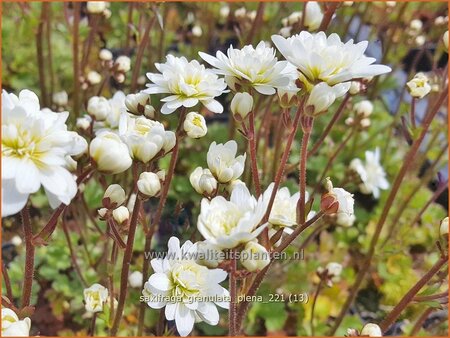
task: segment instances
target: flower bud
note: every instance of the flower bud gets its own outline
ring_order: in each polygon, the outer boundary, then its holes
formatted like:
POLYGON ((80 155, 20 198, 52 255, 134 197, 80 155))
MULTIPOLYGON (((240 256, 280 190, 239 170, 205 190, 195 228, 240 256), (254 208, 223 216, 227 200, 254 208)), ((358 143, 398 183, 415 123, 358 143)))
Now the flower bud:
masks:
POLYGON ((210 195, 217 189, 217 181, 214 177, 209 169, 204 169, 198 166, 191 174, 189 179, 191 184, 196 192, 203 195, 203 194, 210 195))
POLYGON ((413 31, 417 31, 416 32, 421 30, 423 25, 422 21, 418 19, 415 19, 410 22, 410 27, 413 31))
POLYGON ((147 94, 141 92, 141 93, 127 95, 125 100, 125 104, 129 113, 136 115, 141 115, 145 114, 146 109, 150 109, 153 108, 153 112, 154 112, 154 108, 149 105, 150 103, 150 96, 147 94), (145 107, 149 106, 149 108, 145 107))
POLYGON ((448 217, 447 217, 443 219, 440 224, 440 235, 443 236, 448 236, 449 230, 449 221, 448 217))
POLYGON ((201 26, 197 25, 195 25, 194 27, 193 25, 192 31, 192 35, 196 37, 201 37, 203 32, 201 26))
POLYGON ((117 174, 125 171, 131 166, 132 162, 127 146, 121 140, 119 136, 111 132, 103 132, 94 138, 91 142, 89 149, 90 157, 95 163, 99 171, 111 174, 117 174))
POLYGON ((103 12, 106 8, 106 2, 102 1, 88 1, 87 4, 87 9, 88 13, 92 14, 96 14, 103 13, 103 12))
POLYGON ((165 131, 165 138, 163 148, 164 152, 166 153, 173 149, 176 143, 176 136, 174 132, 170 131, 165 131))
POLYGON ((360 126, 363 128, 368 128, 371 124, 371 120, 367 118, 365 118, 360 121, 360 126))
POLYGON ((322 114, 326 112, 330 106, 334 103, 336 99, 344 95, 349 89, 351 83, 343 83, 337 84, 333 86, 329 86, 326 82, 321 82, 313 87, 310 93, 306 103, 306 114, 312 116, 317 116, 322 114))
POLYGON ((125 81, 125 75, 122 73, 117 73, 114 75, 114 79, 119 83, 124 83, 125 81))
POLYGON ((206 135, 207 131, 206 121, 205 120, 203 116, 195 112, 191 112, 186 115, 186 117, 183 125, 184 130, 190 138, 200 138, 206 135))
POLYGON ((113 57, 113 55, 111 51, 107 49, 101 49, 99 53, 99 58, 103 61, 111 61, 113 57))
POLYGON ((108 289, 99 284, 95 283, 91 287, 84 289, 84 297, 85 307, 86 311, 95 313, 103 311, 103 304, 107 301, 108 295, 108 289))
POLYGON ((289 108, 293 106, 298 104, 298 92, 300 89, 295 86, 293 86, 289 88, 278 88, 277 90, 277 94, 279 99, 279 103, 282 108, 289 108))
POLYGON ((117 68, 117 70, 124 73, 129 71, 131 68, 131 61, 129 57, 124 55, 121 56, 120 56, 115 60, 115 64, 117 68))
POLYGON ((159 192, 161 188, 161 184, 158 175, 152 172, 144 172, 140 174, 137 184, 139 192, 145 196, 149 197, 153 197, 157 195, 159 192))
POLYGON ((230 8, 229 6, 225 4, 226 5, 224 5, 220 8, 219 15, 223 18, 224 18, 228 17, 230 12, 230 8))
POLYGON ((68 101, 68 95, 66 91, 62 91, 54 93, 53 92, 52 99, 53 103, 59 107, 63 107, 67 105, 68 101))
POLYGON ((253 272, 257 270, 260 270, 266 267, 270 262, 270 255, 268 251, 267 251, 265 247, 255 242, 248 242, 245 246, 244 250, 241 251, 240 259, 241 263, 248 271, 253 272))
POLYGON ((120 205, 124 203, 126 199, 126 195, 124 189, 118 184, 111 184, 106 190, 103 197, 102 203, 104 207, 110 209, 115 208, 120 205))
POLYGON ((100 74, 98 72, 94 71, 90 71, 87 75, 87 80, 91 85, 95 85, 101 82, 102 78, 100 74))
POLYGON ((89 115, 85 115, 82 117, 77 118, 76 123, 76 127, 79 129, 84 130, 88 130, 90 127, 92 120, 92 119, 89 115))
POLYGON ((165 170, 159 170, 156 174, 159 178, 161 182, 164 182, 165 180, 166 174, 165 170))
POLYGON ((448 30, 444 33, 443 38, 443 42, 446 50, 448 50, 448 43, 449 41, 448 30))
POLYGON ((326 265, 326 268, 328 275, 329 276, 333 278, 334 277, 340 277, 342 270, 342 265, 338 263, 334 262, 331 262, 326 265))
POLYGON ((368 100, 364 100, 359 102, 354 105, 354 109, 357 115, 361 116, 362 117, 369 117, 373 112, 373 104, 368 100))
POLYGON ((356 95, 361 92, 362 88, 362 86, 361 82, 357 81, 352 81, 350 85, 349 93, 352 95, 356 95))
POLYGON ((377 324, 369 323, 365 325, 361 331, 360 335, 362 336, 377 337, 383 337, 381 329, 377 324))
POLYGON ((129 283, 132 288, 141 288, 142 286, 143 278, 143 274, 139 271, 135 271, 129 275, 128 279, 129 283))
POLYGON ((325 193, 322 197, 321 204, 321 208, 328 214, 332 213, 333 209, 338 214, 343 213, 349 216, 354 215, 354 202, 353 195, 341 188, 334 188, 331 181, 328 177, 326 180, 326 187, 329 193, 325 193), (337 202, 338 206, 336 209, 335 202, 337 202))
POLYGON ((106 208, 100 208, 97 212, 101 220, 105 220, 105 217, 108 211, 108 209, 106 208))
POLYGON ((418 98, 420 99, 427 95, 431 90, 431 86, 430 86, 428 78, 425 74, 421 73, 417 73, 414 77, 413 79, 408 82, 407 83, 408 90, 410 93, 412 97, 418 98))
POLYGON ((102 97, 94 96, 89 99, 88 103, 87 112, 98 121, 102 121, 105 120, 112 110, 111 106, 109 102, 106 98, 102 97))
POLYGON ((250 113, 253 108, 253 97, 249 94, 245 92, 241 92, 243 93, 236 93, 232 99, 230 108, 235 118, 238 117, 238 119, 245 119, 248 114, 250 113))
POLYGON ((211 268, 215 268, 225 259, 223 251, 221 251, 219 247, 206 241, 201 242, 197 242, 197 257, 196 262, 201 265, 211 268))
POLYGON ((112 215, 114 220, 120 225, 125 224, 127 223, 130 216, 130 213, 126 206, 120 206, 119 207, 113 210, 112 215))

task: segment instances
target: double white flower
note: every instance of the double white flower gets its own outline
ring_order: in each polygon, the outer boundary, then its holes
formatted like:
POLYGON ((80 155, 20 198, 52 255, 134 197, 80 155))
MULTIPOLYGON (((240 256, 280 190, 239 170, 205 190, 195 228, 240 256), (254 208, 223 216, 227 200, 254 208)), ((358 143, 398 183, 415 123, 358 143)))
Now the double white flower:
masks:
POLYGON ((172 94, 160 100, 165 103, 161 109, 161 114, 170 114, 180 107, 183 106, 187 108, 193 107, 200 102, 210 110, 215 113, 223 113, 223 106, 214 98, 225 92, 226 85, 223 79, 219 79, 216 74, 199 63, 195 60, 189 61, 184 57, 175 57, 168 54, 166 63, 155 63, 157 69, 162 74, 152 73, 147 73, 147 77, 154 83, 147 84, 148 89, 144 90, 145 93, 152 94, 172 94))
POLYGON ((85 306, 86 311, 94 313, 103 311, 103 304, 107 301, 108 297, 108 289, 103 286, 99 284, 95 283, 90 287, 83 290, 85 306))
POLYGON ((380 194, 380 190, 384 190, 389 188, 389 183, 386 179, 386 174, 383 168, 380 163, 380 151, 377 147, 374 152, 368 151, 365 152, 365 164, 359 159, 353 159, 350 164, 350 168, 356 172, 360 177, 362 182, 359 186, 361 192, 365 194, 373 194, 374 198, 379 198, 380 194))
POLYGON ((10 337, 29 336, 29 333, 31 325, 31 320, 27 317, 22 320, 19 319, 16 313, 12 310, 8 308, 2 308, 1 313, 2 320, 1 323, 1 336, 6 337, 10 337))
POLYGON ((374 76, 390 72, 392 68, 382 65, 374 65, 375 59, 364 55, 368 42, 364 41, 354 44, 352 39, 345 43, 341 41, 340 37, 334 33, 328 36, 323 32, 312 34, 306 31, 303 31, 298 34, 285 39, 279 35, 273 35, 272 40, 278 49, 285 58, 297 68, 300 73, 300 78, 307 86, 320 81, 326 82, 329 86, 349 81, 353 79, 374 76))
POLYGON ((250 86, 260 93, 266 95, 272 95, 276 93, 275 88, 288 86, 289 82, 290 73, 293 69, 286 66, 289 64, 285 61, 278 61, 275 55, 275 51, 272 47, 267 47, 264 41, 261 41, 256 48, 248 44, 241 49, 235 49, 230 45, 226 55, 220 51, 216 52, 216 57, 200 52, 200 57, 217 69, 217 73, 225 76, 225 80, 230 88, 235 90, 238 83, 241 86, 250 86))
POLYGON ((151 264, 154 271, 146 283, 142 292, 146 299, 147 304, 152 308, 157 309, 165 308, 165 315, 167 320, 175 320, 178 333, 182 336, 187 336, 192 330, 195 322, 203 321, 211 325, 217 325, 219 321, 219 315, 216 305, 228 309, 229 292, 219 284, 226 279, 227 273, 221 269, 210 269, 195 262, 197 247, 188 240, 180 247, 179 238, 171 237, 168 243, 168 250, 167 255, 164 259, 158 258, 152 260, 151 264))
POLYGON ((74 176, 67 169, 70 163, 74 162, 70 156, 81 154, 87 149, 87 142, 75 132, 68 131, 66 123, 69 112, 55 113, 47 109, 40 110, 39 100, 35 93, 28 90, 22 90, 18 96, 3 91, 2 98, 2 217, 12 215, 20 211, 25 205, 29 195, 38 191, 42 184, 47 195, 51 207, 55 208, 62 203, 68 205, 77 192, 77 188, 74 176))
POLYGON ((201 201, 200 214, 198 218, 197 226, 199 231, 207 241, 222 248, 232 248, 236 247, 240 244, 249 242, 257 237, 268 224, 258 226, 262 220, 267 209, 268 199, 264 197, 269 194, 264 194, 257 199, 251 195, 245 184, 236 184, 233 189, 229 201, 221 196, 214 197, 211 201, 205 198, 201 201))

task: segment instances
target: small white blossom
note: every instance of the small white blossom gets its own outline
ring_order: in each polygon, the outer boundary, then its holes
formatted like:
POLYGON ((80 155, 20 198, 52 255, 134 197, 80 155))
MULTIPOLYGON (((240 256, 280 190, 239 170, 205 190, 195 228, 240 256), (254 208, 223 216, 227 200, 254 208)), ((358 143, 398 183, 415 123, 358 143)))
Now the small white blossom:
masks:
POLYGON ((422 21, 418 19, 415 19, 410 22, 410 27, 412 30, 417 32, 421 30, 423 26, 423 25, 422 21))
POLYGON ((131 273, 128 278, 129 283, 132 288, 141 288, 142 286, 143 278, 143 274, 139 271, 135 271, 131 273))
POLYGON ((29 332, 31 327, 31 320, 27 317, 22 320, 19 319, 16 313, 12 310, 8 308, 2 307, 1 314, 2 319, 1 324, 1 337, 24 337, 29 336, 29 332))
POLYGON ((102 172, 112 174, 117 174, 125 171, 131 166, 132 162, 127 145, 122 142, 119 136, 111 132, 103 132, 96 136, 91 142, 89 148, 90 156, 97 166, 97 169, 102 172))
POLYGON ((187 135, 192 138, 200 138, 206 135, 207 133, 207 129, 206 122, 203 116, 196 112, 191 112, 186 115, 185 121, 183 123, 183 128, 187 135))
POLYGON ((111 61, 113 57, 113 55, 111 51, 107 49, 101 49, 99 53, 99 58, 104 61, 111 61))
POLYGON ((368 100, 364 100, 359 102, 354 105, 354 111, 355 111, 357 115, 359 115, 363 117, 369 117, 373 112, 373 104, 368 100))
POLYGON ((148 89, 144 90, 145 93, 152 94, 172 94, 160 100, 165 103, 161 109, 161 114, 170 114, 182 106, 188 108, 194 107, 200 102, 211 111, 215 113, 223 113, 223 107, 215 98, 225 92, 226 85, 223 79, 219 79, 217 75, 210 70, 206 68, 195 60, 188 62, 185 57, 175 57, 168 54, 166 63, 156 63, 155 66, 161 74, 153 73, 147 73, 147 77, 154 83, 147 84, 148 89))
POLYGON ((214 177, 209 169, 204 169, 198 166, 191 174, 189 178, 191 184, 196 192, 203 195, 204 194, 211 195, 217 188, 217 181, 214 177))
POLYGON ((95 282, 91 287, 84 289, 84 297, 85 307, 86 311, 94 313, 97 312, 102 312, 104 303, 107 301, 108 295, 108 289, 101 285, 95 282))
POLYGON ((140 174, 137 184, 139 192, 145 196, 149 197, 153 197, 157 195, 161 189, 161 186, 160 179, 157 174, 156 174, 152 172, 144 172, 140 174))
POLYGON ((240 254, 240 262, 248 271, 253 272, 259 270, 261 270, 267 266, 270 262, 270 257, 269 253, 265 247, 259 244, 255 241, 251 241, 246 244, 244 248, 240 254))
POLYGON ((102 79, 101 75, 98 72, 94 71, 90 71, 87 75, 87 80, 91 85, 95 85, 100 83, 102 79))
POLYGON ((237 92, 234 96, 231 102, 230 108, 234 116, 239 116, 243 119, 245 119, 248 114, 252 111, 253 107, 253 97, 249 94, 246 92, 241 92, 243 93, 237 92))
POLYGON ((336 213, 338 217, 342 213, 350 217, 354 214, 354 200, 353 195, 342 188, 334 188, 331 181, 328 177, 326 180, 326 188, 328 192, 338 203, 338 207, 336 213))
POLYGON ((103 13, 103 12, 107 7, 105 6, 107 6, 106 2, 102 1, 88 1, 87 4, 87 9, 88 13, 95 14, 103 13))
POLYGON ((211 143, 207 155, 207 161, 209 169, 216 179, 221 183, 227 183, 240 177, 244 170, 246 155, 247 154, 236 156, 237 150, 237 144, 233 139, 223 144, 216 144, 216 142, 211 143))
POLYGON ((361 331, 360 335, 362 336, 377 337, 383 337, 381 329, 377 324, 369 323, 365 325, 361 331))
POLYGON ((129 57, 124 55, 121 55, 123 56, 120 56, 115 60, 115 64, 117 68, 118 71, 126 73, 126 72, 130 71, 131 67, 131 61, 129 57))
POLYGON ((408 89, 411 95, 412 96, 420 99, 426 96, 431 90, 431 86, 430 86, 428 77, 424 74, 422 73, 417 73, 412 80, 410 80, 407 84, 408 89))

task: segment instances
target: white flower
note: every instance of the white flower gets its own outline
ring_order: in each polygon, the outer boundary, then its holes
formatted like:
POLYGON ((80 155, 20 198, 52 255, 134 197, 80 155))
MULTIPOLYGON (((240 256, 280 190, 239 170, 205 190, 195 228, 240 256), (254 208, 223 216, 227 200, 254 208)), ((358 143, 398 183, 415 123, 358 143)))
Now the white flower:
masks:
POLYGON ((422 21, 418 19, 415 19, 410 22, 410 27, 412 30, 417 32, 421 30, 423 26, 423 25, 422 21))
POLYGON ((69 112, 55 113, 47 109, 40 110, 39 100, 35 93, 28 90, 22 90, 18 97, 3 90, 2 97, 2 217, 12 215, 18 212, 25 206, 29 195, 38 191, 43 186, 52 208, 56 208, 61 203, 68 205, 77 192, 75 177, 66 169, 67 163, 66 156, 72 156, 81 154, 87 149, 87 142, 76 133, 67 130, 66 120, 69 116, 69 112))
POLYGON ((448 30, 444 33, 443 38, 443 42, 446 49, 448 50, 448 43, 449 41, 448 30))
POLYGON ((245 153, 236 157, 237 149, 237 144, 233 139, 224 144, 216 144, 216 142, 211 143, 207 155, 207 161, 209 169, 216 179, 221 183, 227 183, 240 177, 244 170, 246 155, 245 153))
POLYGON ((362 89, 362 85, 361 82, 357 81, 351 81, 351 83, 350 87, 349 92, 351 95, 355 95, 359 93, 362 89))
POLYGON ((63 107, 67 105, 68 101, 68 96, 67 92, 63 90, 63 91, 53 93, 52 98, 53 103, 60 107, 63 107))
POLYGON ((100 83, 102 79, 101 75, 98 72, 94 71, 90 71, 87 75, 87 81, 92 85, 94 85, 100 83))
POLYGON ((133 159, 146 163, 153 159, 163 148, 166 140, 166 132, 162 123, 142 117, 136 117, 128 115, 122 115, 122 119, 119 128, 119 133, 122 139, 128 147, 128 148, 133 159))
POLYGON ((224 18, 228 17, 230 12, 230 8, 227 4, 223 5, 220 9, 219 13, 222 18, 224 18))
POLYGON ((22 337, 29 336, 29 333, 31 325, 31 320, 27 317, 22 320, 19 319, 16 313, 12 310, 8 308, 3 307, 1 311, 2 320, 1 323, 1 337, 22 337))
POLYGON ((373 104, 368 100, 364 100, 359 102, 354 105, 354 109, 356 113, 357 114, 363 117, 369 117, 373 112, 373 104))
POLYGON ((106 8, 106 2, 102 1, 88 1, 87 4, 87 9, 88 13, 95 14, 103 13, 103 12, 106 8))
POLYGON ((139 271, 135 271, 131 273, 128 278, 129 283, 132 288, 141 288, 142 286, 143 278, 143 274, 139 271))
POLYGON ((105 219, 105 217, 108 211, 108 208, 100 208, 97 212, 100 217, 100 219, 105 219))
POLYGON ((198 166, 191 174, 189 178, 191 184, 196 192, 203 195, 204 194, 209 195, 213 193, 217 188, 217 182, 209 169, 204 169, 198 166))
POLYGON ((136 94, 130 94, 126 96, 125 103, 127 109, 129 113, 136 115, 144 115, 150 118, 154 116, 155 111, 154 107, 150 105, 150 96, 145 93, 141 92, 136 94))
POLYGON ((206 122, 203 116, 199 114, 196 112, 191 112, 187 114, 183 124, 183 128, 189 137, 194 138, 200 138, 206 135, 207 133, 207 129, 206 122))
POLYGON ((246 14, 246 8, 244 7, 242 7, 240 8, 236 10, 235 9, 234 16, 237 18, 245 18, 246 14))
POLYGON ((275 88, 287 86, 289 82, 289 74, 290 68, 286 68, 287 62, 278 60, 275 56, 275 51, 272 47, 267 47, 263 40, 255 48, 250 45, 245 46, 241 49, 234 49, 232 45, 228 50, 226 55, 220 51, 216 52, 216 57, 200 52, 199 54, 201 58, 217 69, 217 73, 225 76, 225 80, 231 89, 237 90, 236 85, 244 86, 248 85, 254 88, 260 93, 266 95, 271 95, 275 94, 275 88))
POLYGON ((139 192, 148 197, 151 197, 156 196, 159 192, 161 188, 160 177, 159 179, 158 175, 152 172, 144 172, 140 174, 137 184, 139 192))
POLYGON ((120 206, 119 207, 113 210, 112 215, 114 220, 119 224, 125 224, 128 220, 130 216, 130 213, 126 206, 120 206))
POLYGON ((106 98, 97 96, 94 96, 89 99, 87 108, 87 112, 98 121, 102 121, 106 119, 106 117, 110 114, 112 110, 111 106, 109 102, 106 98))
POLYGON ((359 159, 353 159, 350 164, 350 168, 356 172, 357 172, 360 177, 362 182, 359 187, 362 193, 367 194, 373 194, 374 198, 379 198, 380 194, 380 190, 385 190, 389 188, 389 184, 386 178, 386 174, 383 168, 380 163, 380 151, 377 147, 374 152, 368 151, 365 152, 365 164, 359 159))
POLYGON ((351 227, 354 223, 356 219, 355 215, 351 214, 350 215, 346 213, 339 213, 337 214, 336 223, 339 225, 346 227, 351 227))
POLYGON ((231 89, 236 90, 236 83, 244 87, 248 85, 252 87, 261 94, 268 95, 275 94, 275 88, 287 86, 289 82, 289 68, 286 69, 287 61, 278 61, 276 57, 274 48, 267 47, 263 40, 255 48, 249 44, 240 49, 235 49, 230 45, 226 55, 220 51, 216 52, 216 58, 203 52, 199 52, 200 57, 214 67, 217 68, 216 72, 221 75, 225 75, 225 79, 228 85, 231 89))
MULTIPOLYGON (((121 91, 117 91, 111 99, 107 99, 109 106, 109 111, 108 111, 105 119, 101 121, 95 121, 94 126, 95 134, 98 135, 105 131, 113 132, 117 134, 119 133, 119 126, 123 115, 127 115, 127 111, 125 103, 126 95, 121 91)), ((105 103, 105 109, 108 107, 105 103)))
POLYGON ((328 270, 328 275, 332 277, 339 277, 341 274, 343 269, 341 264, 335 262, 331 262, 326 265, 327 272, 328 270))
POLYGON ((147 84, 148 89, 143 92, 150 94, 172 94, 164 98, 160 101, 165 102, 161 109, 161 114, 169 114, 182 106, 190 108, 196 105, 200 102, 211 111, 215 113, 223 113, 223 106, 214 98, 225 92, 226 85, 223 79, 219 79, 218 76, 195 60, 188 62, 185 57, 175 57, 168 54, 166 63, 156 63, 155 66, 161 74, 151 73, 147 73, 147 77, 154 83, 147 84))
MULTIPOLYGON (((287 24, 292 25, 297 24, 295 23, 301 22, 303 14, 301 11, 294 11, 296 12, 292 12, 287 18, 287 24)), ((309 3, 308 4, 309 6, 309 3)))
POLYGON ((258 227, 267 209, 267 199, 262 196, 257 200, 251 195, 246 186, 242 184, 238 184, 233 188, 229 201, 221 196, 214 197, 211 201, 205 198, 201 201, 201 207, 197 225, 199 231, 207 241, 222 248, 234 248, 240 244, 249 242, 258 236, 267 225, 267 224, 258 227))
POLYGON ((441 236, 445 236, 448 235, 449 231, 449 219, 450 218, 446 217, 441 221, 440 226, 440 234, 441 236))
POLYGON ((321 114, 327 111, 330 106, 334 103, 336 99, 344 95, 349 90, 350 86, 350 82, 337 84, 333 86, 329 86, 326 82, 321 82, 313 87, 306 103, 306 113, 309 115, 316 116, 321 114))
POLYGON ((209 269, 196 263, 192 256, 196 256, 196 246, 189 241, 185 242, 181 248, 178 238, 172 236, 168 243, 168 252, 165 259, 157 258, 150 261, 154 272, 145 284, 143 294, 147 303, 151 308, 158 309, 165 307, 165 316, 167 320, 174 320, 178 333, 182 336, 187 336, 192 330, 195 322, 203 321, 210 325, 217 325, 219 321, 219 315, 216 305, 228 309, 229 292, 218 284, 226 279, 227 273, 221 269, 209 269))
POLYGON ((212 244, 207 241, 196 242, 197 250, 197 257, 196 262, 201 265, 211 268, 215 268, 224 260, 225 256, 223 251, 216 245, 212 244))
POLYGON ((377 324, 369 323, 365 325, 361 331, 360 335, 362 336, 377 337, 383 337, 381 329, 377 324))
POLYGON ((353 195, 342 188, 334 188, 331 181, 328 177, 326 180, 326 188, 328 192, 338 203, 338 208, 336 212, 338 216, 342 213, 350 217, 354 214, 354 202, 353 195))
POLYGON ((111 174, 117 174, 126 171, 131 166, 132 162, 127 145, 122 142, 119 136, 111 132, 107 132, 105 131, 96 136, 90 143, 89 152, 92 159, 96 164, 99 171, 111 174))
POLYGON ((241 117, 243 119, 245 119, 248 114, 252 111, 253 107, 253 97, 249 94, 246 92, 241 92, 243 93, 238 92, 234 96, 231 102, 231 103, 230 107, 232 112, 235 116, 237 115, 241 117))
POLYGON ((96 313, 94 312, 99 312, 103 311, 103 304, 107 301, 108 297, 108 289, 103 286, 96 283, 88 288, 84 289, 84 297, 85 307, 86 311, 96 313))
POLYGON ((298 34, 286 39, 278 35, 273 35, 272 40, 283 56, 299 70, 301 76, 301 80, 308 86, 319 81, 327 82, 331 86, 357 78, 361 78, 383 74, 391 71, 391 68, 383 65, 373 65, 376 59, 363 55, 369 43, 365 40, 354 45, 353 40, 343 43, 338 35, 334 33, 327 37, 324 32, 313 34, 303 31, 298 34))
POLYGON ((419 47, 424 45, 426 41, 426 37, 424 35, 420 35, 416 37, 415 40, 416 45, 419 46, 419 47))
POLYGON ((319 28, 322 21, 323 17, 324 16, 318 3, 319 2, 312 1, 308 1, 306 7, 304 23, 305 27, 306 27, 310 30, 315 30, 319 28))
POLYGON ((129 71, 131 68, 131 61, 129 57, 124 55, 121 56, 120 56, 115 60, 115 64, 117 68, 117 70, 124 73, 129 71))
POLYGON ((198 37, 202 36, 203 31, 202 30, 201 26, 197 25, 195 25, 194 27, 193 25, 192 31, 192 35, 196 37, 198 37))
POLYGON ((113 56, 112 52, 110 50, 106 49, 101 49, 99 53, 99 58, 104 61, 108 61, 112 60, 113 56))
POLYGON ((102 202, 103 206, 109 208, 113 208, 120 205, 124 203, 126 199, 126 194, 123 188, 118 184, 111 184, 106 190, 104 194, 102 202))
POLYGON ((270 255, 266 248, 254 241, 246 243, 244 250, 241 251, 240 255, 240 259, 241 263, 248 271, 253 272, 257 270, 261 270, 267 266, 270 262, 270 255))

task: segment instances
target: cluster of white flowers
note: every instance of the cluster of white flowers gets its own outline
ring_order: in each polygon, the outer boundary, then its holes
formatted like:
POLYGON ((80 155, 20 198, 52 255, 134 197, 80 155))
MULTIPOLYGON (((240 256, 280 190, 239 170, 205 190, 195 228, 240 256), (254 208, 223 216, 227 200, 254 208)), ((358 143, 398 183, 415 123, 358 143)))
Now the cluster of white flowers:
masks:
POLYGON ((74 161, 72 157, 82 154, 87 150, 87 141, 75 132, 68 131, 66 123, 69 112, 56 113, 46 109, 41 110, 38 97, 32 92, 28 90, 22 90, 18 97, 3 90, 2 97, 2 217, 12 215, 20 211, 25 205, 30 194, 37 192, 43 186, 48 198, 51 207, 55 208, 62 203, 68 205, 77 193, 76 177, 68 169, 74 161))

